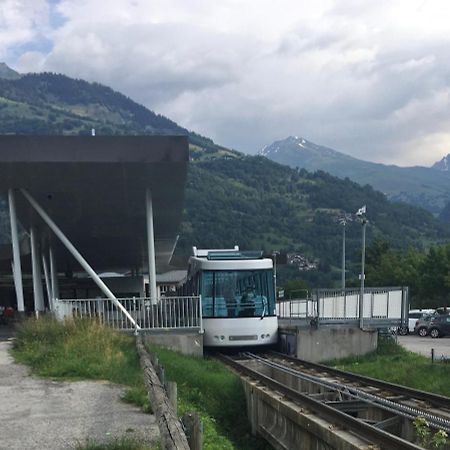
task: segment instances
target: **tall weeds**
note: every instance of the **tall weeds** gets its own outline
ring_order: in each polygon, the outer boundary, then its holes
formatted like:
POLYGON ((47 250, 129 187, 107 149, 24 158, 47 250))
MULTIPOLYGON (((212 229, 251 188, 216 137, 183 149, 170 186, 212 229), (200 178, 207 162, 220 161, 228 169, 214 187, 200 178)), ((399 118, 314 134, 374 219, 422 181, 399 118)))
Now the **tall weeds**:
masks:
POLYGON ((13 349, 13 354, 17 361, 30 365, 34 373, 41 376, 74 380, 81 379, 101 379, 129 386, 130 390, 125 395, 125 400, 138 404, 144 408, 148 408, 139 359, 134 342, 134 338, 118 332, 93 320, 76 318, 60 322, 48 316, 37 319, 30 318, 18 326, 16 338, 13 349))

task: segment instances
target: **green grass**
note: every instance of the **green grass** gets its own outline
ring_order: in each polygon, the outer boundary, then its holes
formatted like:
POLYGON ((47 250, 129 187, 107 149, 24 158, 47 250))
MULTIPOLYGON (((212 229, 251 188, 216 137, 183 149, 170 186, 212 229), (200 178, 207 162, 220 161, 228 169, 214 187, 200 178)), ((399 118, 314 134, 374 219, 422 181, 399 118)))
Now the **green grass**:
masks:
POLYGON ((109 442, 105 443, 97 443, 93 441, 89 441, 84 444, 80 444, 75 447, 75 450, 156 450, 155 447, 150 447, 146 444, 140 440, 126 437, 122 438, 118 438, 114 439, 109 442))
POLYGON ((64 322, 59 322, 49 317, 42 317, 38 320, 29 318, 17 327, 17 333, 12 352, 17 361, 29 365, 35 374, 45 377, 73 380, 85 379, 106 380, 130 387, 122 399, 140 405, 144 410, 151 411, 143 382, 143 377, 133 337, 120 333, 91 320, 71 319, 64 322))
POLYGON ((408 351, 395 342, 392 338, 381 338, 379 341, 378 350, 365 356, 348 358, 326 363, 340 369, 407 386, 418 389, 443 395, 450 397, 450 385, 448 381, 450 378, 450 364, 441 362, 431 363, 431 359, 421 355, 408 351))
POLYGON ((235 449, 244 450, 256 449, 261 450, 271 448, 264 441, 255 438, 251 435, 246 413, 246 403, 243 388, 238 376, 228 370, 221 362, 208 358, 195 358, 181 355, 175 352, 158 347, 151 347, 151 351, 157 353, 160 364, 164 366, 168 380, 177 382, 178 392, 178 415, 182 416, 185 412, 196 411, 200 413, 203 426, 203 450, 231 450, 235 449))

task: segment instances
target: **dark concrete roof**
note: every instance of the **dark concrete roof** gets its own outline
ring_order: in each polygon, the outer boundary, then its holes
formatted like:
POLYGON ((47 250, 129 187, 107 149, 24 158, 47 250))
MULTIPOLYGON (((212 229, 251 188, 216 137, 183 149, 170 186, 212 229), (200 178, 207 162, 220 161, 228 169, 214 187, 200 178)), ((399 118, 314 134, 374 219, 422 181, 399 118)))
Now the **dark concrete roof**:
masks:
MULTIPOLYGON (((25 188, 36 199, 88 261, 98 270, 141 267, 147 267, 145 216, 145 191, 148 186, 152 191, 157 261, 160 269, 167 263, 175 244, 181 217, 187 168, 189 158, 187 136, 0 136, 0 190, 6 192, 8 188, 25 188)), ((16 193, 19 220, 27 230, 32 222, 42 231, 50 235, 46 226, 30 207, 21 193, 16 193)), ((78 270, 78 266, 62 247, 57 245, 57 255, 60 269, 78 270)))
POLYGON ((185 279, 187 275, 187 270, 173 270, 160 274, 156 275, 156 280, 157 284, 174 284, 179 283, 185 279))

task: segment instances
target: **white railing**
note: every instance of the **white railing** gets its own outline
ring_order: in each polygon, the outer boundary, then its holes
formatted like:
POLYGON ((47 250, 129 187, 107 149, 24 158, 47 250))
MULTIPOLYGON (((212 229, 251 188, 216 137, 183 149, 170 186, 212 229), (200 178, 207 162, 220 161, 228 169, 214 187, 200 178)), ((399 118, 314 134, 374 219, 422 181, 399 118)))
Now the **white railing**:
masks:
MULTIPOLYGON (((277 302, 277 316, 282 319, 310 319, 315 318, 321 320, 341 321, 359 319, 360 289, 317 289, 306 299, 294 299, 277 302)), ((363 319, 370 319, 403 320, 407 317, 408 305, 408 289, 403 287, 389 287, 385 288, 366 288, 363 297, 363 319)))
MULTIPOLYGON (((201 297, 197 296, 189 296, 187 297, 163 297, 156 299, 135 297, 131 298, 121 298, 117 299, 128 312, 141 330, 193 329, 202 330, 201 297)), ((57 299, 55 306, 56 315, 60 320, 69 317, 83 317, 96 319, 119 330, 136 330, 135 326, 132 322, 110 299, 102 298, 89 299, 57 299)))

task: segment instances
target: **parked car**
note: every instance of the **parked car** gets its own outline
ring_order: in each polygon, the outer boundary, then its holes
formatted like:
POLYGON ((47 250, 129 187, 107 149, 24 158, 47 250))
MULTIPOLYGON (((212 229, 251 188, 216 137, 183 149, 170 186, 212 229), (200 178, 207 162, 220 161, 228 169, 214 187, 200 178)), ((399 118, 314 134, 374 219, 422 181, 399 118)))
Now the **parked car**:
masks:
POLYGON ((432 314, 436 311, 432 309, 414 309, 409 311, 408 320, 408 329, 409 333, 413 333, 415 329, 415 327, 417 320, 422 318, 424 315, 428 314, 432 314))
POLYGON ((420 335, 418 336, 424 337, 428 335, 428 331, 431 320, 435 315, 436 314, 423 314, 423 316, 416 321, 414 328, 414 333, 420 335))
POLYGON ((450 335, 450 314, 445 315, 441 314, 433 316, 430 322, 428 330, 429 335, 433 338, 437 338, 441 337, 445 335, 450 335))

